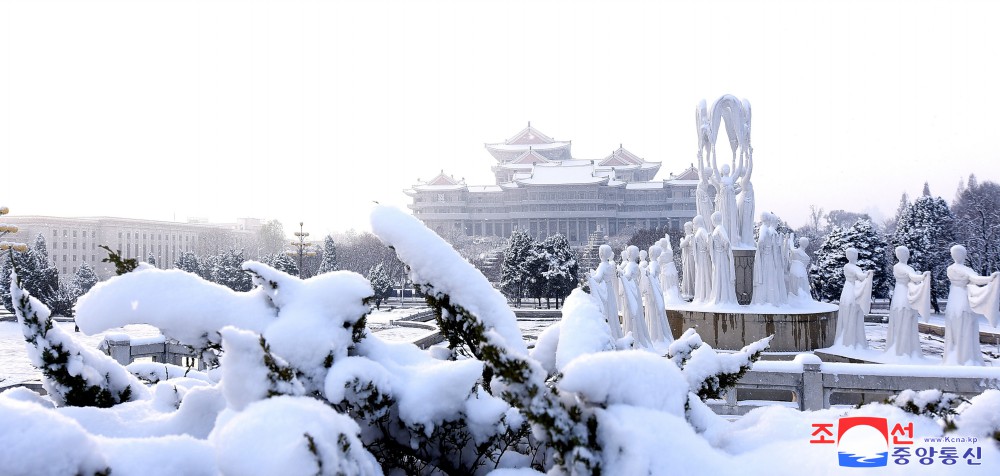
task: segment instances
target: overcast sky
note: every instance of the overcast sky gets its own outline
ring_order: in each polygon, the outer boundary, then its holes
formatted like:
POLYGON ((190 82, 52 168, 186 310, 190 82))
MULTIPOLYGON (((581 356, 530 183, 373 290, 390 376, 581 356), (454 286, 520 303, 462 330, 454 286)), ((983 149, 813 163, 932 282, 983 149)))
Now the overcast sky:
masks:
POLYGON ((753 104, 754 181, 759 210, 772 210, 795 226, 805 224, 811 205, 892 216, 902 193, 919 194, 924 182, 950 202, 960 180, 972 172, 982 179, 1000 180, 1000 95, 1000 35, 998 2, 287 2, 48 2, 0 2, 0 201, 17 214, 76 216, 102 215, 184 221, 193 216, 226 222, 238 217, 278 218, 289 233, 302 220, 314 235, 351 228, 367 228, 367 206, 373 201, 403 206, 410 201, 401 190, 444 169, 474 185, 492 183, 492 160, 482 143, 503 141, 529 122, 557 140, 573 140, 573 156, 583 159, 603 158, 620 144, 645 159, 664 162, 658 179, 688 167, 697 152, 694 105, 729 92, 753 104))

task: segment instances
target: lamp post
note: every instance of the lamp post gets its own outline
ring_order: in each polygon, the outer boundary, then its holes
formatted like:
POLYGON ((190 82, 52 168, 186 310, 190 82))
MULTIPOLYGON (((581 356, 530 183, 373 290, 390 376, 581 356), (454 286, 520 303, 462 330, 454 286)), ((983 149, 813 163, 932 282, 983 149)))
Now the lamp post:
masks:
POLYGON ((303 277, 304 273, 303 265, 304 263, 304 256, 315 256, 315 251, 309 249, 312 245, 305 242, 306 237, 308 237, 309 233, 303 231, 304 222, 300 222, 300 231, 293 234, 299 239, 290 243, 291 245, 297 248, 296 254, 298 255, 299 277, 303 277))
MULTIPOLYGON (((27 246, 22 243, 15 243, 4 241, 0 241, 0 250, 6 251, 12 249, 15 251, 23 252, 27 251, 27 246)), ((0 223, 0 238, 10 233, 18 233, 18 226, 0 223)), ((5 206, 0 206, 0 216, 8 214, 10 210, 5 206)))

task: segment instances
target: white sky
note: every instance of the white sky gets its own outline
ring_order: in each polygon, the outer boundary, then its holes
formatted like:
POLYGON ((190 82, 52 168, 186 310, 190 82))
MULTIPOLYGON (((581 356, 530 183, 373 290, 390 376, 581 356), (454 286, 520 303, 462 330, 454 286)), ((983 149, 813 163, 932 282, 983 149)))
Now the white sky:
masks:
POLYGON ((313 234, 367 226, 368 205, 374 200, 403 206, 410 201, 400 190, 443 169, 474 184, 492 183, 491 158, 482 143, 503 141, 529 122, 557 140, 572 139, 574 157, 595 160, 621 144, 647 160, 664 162, 660 177, 687 167, 698 148, 692 112, 698 101, 730 93, 753 103, 754 182, 760 210, 772 210, 796 226, 806 223, 809 204, 892 216, 902 192, 918 195, 926 179, 934 193, 951 200, 960 179, 974 172, 981 179, 999 180, 1000 97, 994 91, 1000 77, 1000 5, 996 2, 345 2, 0 2, 0 199, 14 214, 103 215, 183 221, 194 216, 222 222, 245 216, 280 219, 289 233, 301 219, 313 234))

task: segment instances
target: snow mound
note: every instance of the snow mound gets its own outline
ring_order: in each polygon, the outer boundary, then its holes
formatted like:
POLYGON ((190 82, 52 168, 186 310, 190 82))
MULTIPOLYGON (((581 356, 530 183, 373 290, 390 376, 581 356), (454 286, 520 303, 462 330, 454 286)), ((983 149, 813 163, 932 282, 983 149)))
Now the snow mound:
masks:
POLYGON ((574 392, 590 403, 607 405, 622 404, 662 411, 683 418, 685 404, 688 397, 688 385, 683 374, 677 366, 667 359, 643 350, 628 350, 617 352, 603 352, 583 355, 575 359, 566 366, 559 388, 563 391, 574 392))
POLYGON ((221 473, 247 476, 298 475, 378 475, 383 474, 375 459, 364 447, 358 437, 359 429, 357 423, 317 400, 306 397, 279 396, 249 404, 242 412, 226 411, 208 440, 215 446, 217 464, 221 473))
POLYGON ((108 465, 98 445, 76 421, 38 404, 9 398, 6 391, 0 397, 0 475, 52 475, 93 474, 107 469, 108 465))

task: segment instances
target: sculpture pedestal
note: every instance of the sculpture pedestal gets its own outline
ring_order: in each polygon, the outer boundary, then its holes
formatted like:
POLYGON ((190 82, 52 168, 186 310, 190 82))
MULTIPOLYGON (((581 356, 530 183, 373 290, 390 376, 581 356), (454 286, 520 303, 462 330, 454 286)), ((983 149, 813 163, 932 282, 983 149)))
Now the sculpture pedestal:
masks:
POLYGON ((751 303, 753 290, 753 271, 755 256, 755 249, 732 249, 733 254, 735 273, 735 291, 738 303, 742 305, 747 305, 751 303))
POLYGON ((727 306, 717 309, 689 304, 676 306, 667 310, 669 323, 676 339, 688 328, 695 328, 704 342, 717 349, 738 350, 750 343, 774 334, 768 350, 774 352, 808 351, 832 346, 835 338, 837 314, 837 305, 815 302, 809 306, 790 307, 786 310, 773 306, 756 305, 750 306, 727 306))

